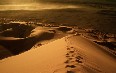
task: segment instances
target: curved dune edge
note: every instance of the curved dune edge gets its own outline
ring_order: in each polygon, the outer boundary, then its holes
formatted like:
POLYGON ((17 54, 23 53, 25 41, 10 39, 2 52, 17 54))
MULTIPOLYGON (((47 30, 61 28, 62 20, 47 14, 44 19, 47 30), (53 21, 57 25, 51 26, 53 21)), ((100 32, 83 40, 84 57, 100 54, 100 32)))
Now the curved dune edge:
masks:
POLYGON ((0 72, 3 73, 38 73, 38 72, 41 73, 80 73, 78 72, 85 73, 115 73, 116 71, 116 63, 115 58, 110 55, 109 54, 109 53, 104 51, 103 48, 91 41, 81 36, 68 36, 63 38, 62 38, 45 45, 44 45, 40 47, 35 48, 37 49, 33 49, 19 55, 8 58, 1 60, 0 61, 0 72))
MULTIPOLYGON (((16 55, 26 51, 30 49, 38 42, 48 40, 53 38, 54 37, 54 33, 47 30, 41 29, 41 30, 36 28, 32 30, 34 32, 30 32, 30 35, 24 38, 17 38, 14 36, 15 37, 10 37, 0 36, 0 45, 4 46, 6 49, 14 55, 16 55), (33 30, 38 29, 35 31, 33 30)), ((5 58, 7 57, 3 57, 5 56, 1 54, 2 53, 4 52, 1 50, 0 49, 1 52, 0 52, 0 57, 2 57, 2 59, 5 58)), ((7 52, 3 54, 5 54, 10 56, 12 55, 7 54, 7 52)))
POLYGON ((13 55, 11 52, 1 45, 0 46, 0 59, 2 59, 13 55))
MULTIPOLYGON (((8 38, 8 34, 7 36, 0 36, 0 44, 3 46, 10 52, 14 55, 17 55, 21 53, 31 49, 33 47, 35 47, 39 45, 40 46, 45 43, 49 42, 53 40, 55 40, 62 37, 66 36, 66 32, 72 29, 67 27, 66 26, 53 28, 49 27, 43 27, 39 26, 35 28, 30 31, 30 30, 31 29, 27 29, 25 30, 29 30, 28 32, 28 36, 26 37, 20 38, 22 37, 16 37, 10 33, 8 38), (62 29, 62 30, 58 30, 58 29, 62 29), (9 36, 14 36, 15 37, 12 37, 9 36), (66 30, 63 30, 64 28, 66 30)), ((17 25, 17 29, 19 27, 20 29, 20 26, 18 26, 22 24, 14 24, 16 27, 17 25)), ((6 25, 7 26, 8 26, 7 28, 11 27, 14 28, 13 25, 13 23, 12 25, 8 25, 10 26, 6 25)), ((18 32, 19 30, 16 31, 16 32, 14 31, 16 30, 11 31, 14 32, 16 33, 17 32, 17 35, 19 35, 18 32)), ((3 58, 1 59, 5 58, 7 58, 1 55, 0 56, 3 58)), ((2 34, 1 32, 1 35, 5 33, 4 31, 2 34)), ((24 34, 21 36, 25 35, 27 34, 24 34)), ((6 55, 8 54, 6 53, 5 53, 6 55)), ((25 24, 24 26, 26 26, 25 24)), ((9 56, 11 56, 10 54, 9 56)), ((22 25, 23 27, 23 24, 22 25)))

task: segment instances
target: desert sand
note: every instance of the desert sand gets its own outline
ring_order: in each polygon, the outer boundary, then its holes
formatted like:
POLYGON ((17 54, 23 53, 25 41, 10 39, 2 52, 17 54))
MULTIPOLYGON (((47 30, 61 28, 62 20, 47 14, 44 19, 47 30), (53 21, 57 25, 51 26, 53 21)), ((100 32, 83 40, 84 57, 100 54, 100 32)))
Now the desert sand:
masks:
MULTIPOLYGON (((84 2, 79 0, 80 2, 76 0, 69 0, 69 2, 65 3, 65 1, 61 0, 62 3, 58 4, 60 0, 54 4, 52 2, 47 4, 40 4, 41 7, 39 9, 39 5, 30 6, 26 5, 27 6, 15 5, 0 5, 0 73, 116 73, 116 25, 115 27, 116 19, 116 7, 115 3, 110 4, 105 2, 109 0, 104 0, 103 3, 97 3, 92 0, 92 2, 84 2), (76 3, 74 2, 77 1, 76 3)), ((89 0, 84 0, 87 1, 89 0)))
MULTIPOLYGON (((116 51, 114 50, 116 45, 114 42, 116 39, 116 37, 109 34, 108 34, 104 36, 108 38, 104 38, 103 33, 100 32, 93 29, 84 29, 76 27, 58 26, 60 27, 44 27, 38 26, 32 30, 28 36, 21 38, 5 37, 0 39, 1 42, 2 40, 2 43, 7 41, 7 43, 11 44, 15 44, 14 47, 10 47, 12 48, 19 49, 20 52, 16 53, 17 55, 12 56, 7 58, 0 60, 0 72, 3 73, 114 73, 116 72, 115 68, 116 70, 116 51), (23 50, 16 48, 19 46, 21 48, 19 44, 23 43, 23 45, 27 46, 31 45, 32 46, 27 48, 23 47, 22 46, 23 50), (109 48, 108 45, 99 44, 97 43, 103 43, 107 42, 113 45, 112 48, 109 48), (108 39, 112 39, 114 41, 109 41, 108 39), (17 43, 17 47, 15 46, 17 43), (14 43, 12 42, 15 41, 14 43), (11 42, 13 43, 8 43, 11 42), (93 32, 94 30, 94 34, 93 32)), ((15 52, 14 49, 10 50, 11 49, 7 47, 7 49, 9 49, 11 53, 15 52)), ((7 46, 7 44, 5 45, 1 45, 3 46, 7 46)))

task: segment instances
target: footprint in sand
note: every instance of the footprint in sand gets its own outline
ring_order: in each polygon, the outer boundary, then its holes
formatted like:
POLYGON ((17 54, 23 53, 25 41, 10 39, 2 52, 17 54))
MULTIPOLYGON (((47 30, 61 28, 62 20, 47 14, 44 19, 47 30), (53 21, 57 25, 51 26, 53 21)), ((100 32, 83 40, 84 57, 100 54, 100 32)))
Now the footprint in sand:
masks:
POLYGON ((77 66, 73 65, 66 65, 66 68, 75 68, 77 66))
POLYGON ((74 58, 71 57, 67 59, 71 60, 74 58))
POLYGON ((69 53, 65 54, 68 55, 69 55, 69 53))
POLYGON ((76 59, 84 59, 80 56, 77 56, 76 59))
POLYGON ((70 57, 70 54, 68 53, 67 52, 66 57, 70 57))
POLYGON ((71 47, 69 48, 73 48, 75 47, 71 47))
POLYGON ((75 61, 79 63, 84 63, 80 60, 84 59, 80 56, 77 56, 75 61))
POLYGON ((72 71, 68 71, 65 73, 75 73, 72 71))
POLYGON ((67 50, 70 50, 70 48, 67 48, 67 50))
POLYGON ((71 68, 69 69, 71 70, 66 70, 68 71, 65 73, 75 73, 75 72, 70 69, 73 69, 75 69, 77 65, 75 64, 78 63, 83 63, 82 60, 83 58, 81 56, 77 56, 77 50, 73 47, 67 47, 68 54, 67 52, 66 55, 65 55, 67 59, 64 63, 68 64, 64 67, 68 69, 71 68), (74 64, 72 64, 73 61, 74 64))
POLYGON ((79 63, 84 63, 80 60, 74 60, 79 63))
POLYGON ((69 53, 74 53, 76 51, 69 51, 69 53))
POLYGON ((66 55, 66 57, 71 57, 68 55, 66 55))
POLYGON ((69 63, 69 60, 67 60, 63 63, 69 63))
POLYGON ((74 57, 74 55, 70 55, 73 57, 74 57))

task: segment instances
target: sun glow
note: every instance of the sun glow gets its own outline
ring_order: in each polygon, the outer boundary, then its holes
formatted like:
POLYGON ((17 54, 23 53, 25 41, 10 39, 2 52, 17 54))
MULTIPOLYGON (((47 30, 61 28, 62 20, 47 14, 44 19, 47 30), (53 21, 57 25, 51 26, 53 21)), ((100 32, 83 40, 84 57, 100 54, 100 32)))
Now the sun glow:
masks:
POLYGON ((36 1, 34 0, 8 0, 6 1, 10 4, 23 4, 34 3, 36 1))
POLYGON ((0 9, 1 11, 6 10, 38 10, 51 9, 60 9, 73 8, 79 8, 79 6, 73 5, 59 4, 54 3, 56 4, 51 3, 53 4, 49 3, 42 3, 37 1, 36 3, 36 0, 8 0, 8 4, 4 5, 0 5, 0 9))
POLYGON ((28 4, 14 4, 4 5, 0 5, 0 10, 38 10, 51 9, 60 9, 73 8, 81 8, 79 6, 71 5, 57 4, 52 4, 38 3, 30 3, 28 4))

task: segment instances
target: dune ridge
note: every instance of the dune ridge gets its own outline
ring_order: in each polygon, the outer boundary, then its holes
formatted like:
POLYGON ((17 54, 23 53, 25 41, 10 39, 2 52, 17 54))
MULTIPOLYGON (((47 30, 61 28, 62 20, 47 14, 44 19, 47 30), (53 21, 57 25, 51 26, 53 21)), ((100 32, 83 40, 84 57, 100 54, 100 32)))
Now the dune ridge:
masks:
POLYGON ((48 44, 40 46, 35 49, 30 50, 26 52, 16 56, 1 60, 0 67, 0 69, 1 73, 8 73, 6 72, 15 73, 15 72, 22 73, 34 73, 38 72, 43 73, 80 73, 78 72, 87 73, 105 73, 103 72, 110 73, 115 73, 115 67, 116 69, 115 63, 116 65, 115 58, 111 56, 107 53, 103 51, 103 47, 101 47, 95 43, 81 36, 77 35, 70 35, 52 42, 48 44), (14 61, 15 59, 15 63, 14 61))
MULTIPOLYGON (((22 34, 23 37, 17 36, 10 34, 9 33, 6 37, 5 34, 3 37, 3 34, 12 30, 14 25, 15 26, 20 27, 18 23, 18 25, 15 25, 13 22, 13 25, 9 26, 8 25, 6 29, 5 27, 5 31, 0 33, 1 34, 0 43, 0 53, 0 58, 3 60, 0 60, 0 72, 3 73, 39 73, 80 73, 115 73, 116 71, 115 72, 116 65, 115 67, 116 61, 115 63, 116 52, 115 50, 116 46, 115 42, 116 39, 115 34, 105 33, 99 31, 94 29, 87 29, 76 27, 60 26, 56 26, 52 27, 52 25, 46 26, 38 26, 30 28, 25 31, 29 34, 22 34), (11 30, 8 29, 10 28, 11 30), (7 36, 10 35, 9 37, 7 36)), ((21 27, 26 26, 30 26, 26 24, 21 24, 21 27)), ((19 29, 16 30, 18 31, 13 30, 12 32, 15 32, 13 31, 20 33, 20 31, 18 32, 19 29)))

